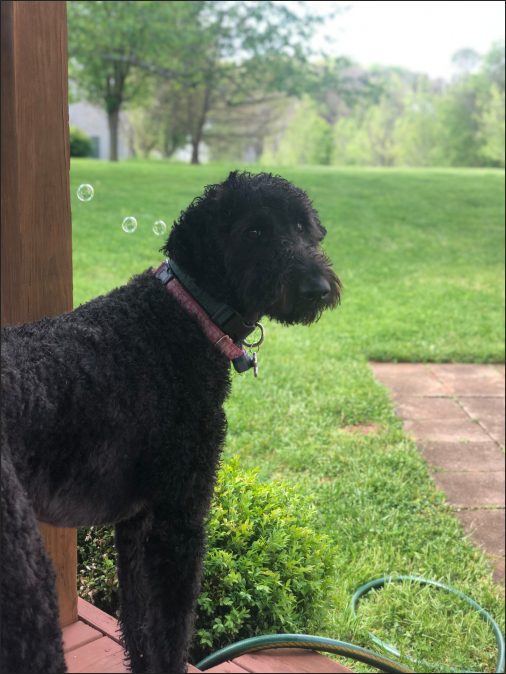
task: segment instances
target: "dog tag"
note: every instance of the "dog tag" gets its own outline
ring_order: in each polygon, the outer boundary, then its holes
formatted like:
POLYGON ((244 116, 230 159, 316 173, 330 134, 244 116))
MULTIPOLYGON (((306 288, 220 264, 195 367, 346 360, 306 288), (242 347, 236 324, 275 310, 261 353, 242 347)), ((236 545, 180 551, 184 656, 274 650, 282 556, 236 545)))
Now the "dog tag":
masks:
POLYGON ((257 377, 258 377, 258 371, 257 352, 253 353, 253 360, 254 376, 257 377))

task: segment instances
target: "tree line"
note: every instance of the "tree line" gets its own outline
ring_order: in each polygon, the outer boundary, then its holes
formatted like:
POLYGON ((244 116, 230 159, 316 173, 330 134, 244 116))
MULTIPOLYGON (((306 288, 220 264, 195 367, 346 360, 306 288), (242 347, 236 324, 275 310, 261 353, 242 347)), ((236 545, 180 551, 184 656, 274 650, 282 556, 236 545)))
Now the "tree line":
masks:
POLYGON ((191 163, 199 163, 203 141, 208 146, 212 159, 263 161, 281 164, 309 164, 441 166, 504 166, 504 42, 495 44, 484 57, 464 48, 453 57, 459 73, 450 84, 398 68, 362 68, 345 58, 315 58, 310 39, 320 25, 342 8, 331 2, 325 15, 313 12, 311 3, 300 10, 267 0, 163 2, 137 1, 68 1, 69 73, 75 96, 101 105, 107 112, 110 131, 110 160, 117 160, 119 111, 127 107, 133 132, 133 150, 143 157, 155 149, 166 158, 191 142, 191 163))
POLYGON ((309 9, 301 13, 279 3, 268 0, 229 1, 215 0, 165 1, 68 1, 69 77, 75 87, 74 95, 102 105, 107 112, 111 137, 110 160, 117 160, 117 144, 119 112, 124 105, 149 113, 143 126, 157 125, 158 141, 167 154, 189 137, 192 145, 192 163, 199 163, 199 149, 211 113, 223 108, 231 112, 272 103, 281 97, 300 95, 306 86, 310 38, 318 26, 335 11, 332 7, 324 14, 316 14, 309 9))
POLYGON ((453 56, 458 72, 450 83, 397 68, 372 68, 365 70, 350 64, 342 64, 343 80, 347 78, 355 95, 346 99, 339 90, 325 90, 318 96, 306 95, 294 102, 283 127, 267 139, 263 160, 279 164, 320 164, 386 166, 476 166, 505 167, 505 107, 504 42, 496 42, 483 58, 468 48, 461 50, 453 56))

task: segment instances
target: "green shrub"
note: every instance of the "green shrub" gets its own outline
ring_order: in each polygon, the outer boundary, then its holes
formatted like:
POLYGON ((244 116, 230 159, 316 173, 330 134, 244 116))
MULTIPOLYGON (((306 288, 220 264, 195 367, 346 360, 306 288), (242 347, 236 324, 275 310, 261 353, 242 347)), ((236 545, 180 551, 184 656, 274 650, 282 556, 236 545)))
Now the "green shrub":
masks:
POLYGON ((116 615, 118 605, 116 563, 116 552, 114 546, 114 526, 105 527, 79 528, 77 532, 78 574, 78 595, 95 605, 102 610, 112 615, 116 615))
POLYGON ((91 140, 84 132, 75 127, 71 126, 69 127, 70 145, 70 157, 88 157, 92 155, 93 148, 91 140))
MULTIPOLYGON (((284 483, 259 484, 255 471, 242 472, 239 468, 239 461, 236 457, 220 471, 208 525, 208 548, 200 598, 197 605, 196 631, 192 648, 192 660, 196 661, 230 643, 261 634, 298 632, 321 633, 326 613, 326 597, 334 579, 334 548, 327 537, 316 534, 312 527, 315 511, 308 498, 299 495, 297 488, 284 483)), ((79 594, 110 613, 115 613, 117 581, 114 568, 115 554, 112 548, 112 527, 91 530, 80 530, 78 541, 79 563, 79 594)))
POLYGON ((333 578, 335 548, 330 545, 327 537, 317 535, 311 527, 316 513, 308 498, 300 496, 296 488, 284 483, 258 484, 256 471, 240 472, 239 461, 236 457, 221 469, 209 523, 208 553, 197 611, 196 631, 192 652, 195 661, 235 641, 262 634, 317 631, 323 624, 325 613, 325 600, 333 578))

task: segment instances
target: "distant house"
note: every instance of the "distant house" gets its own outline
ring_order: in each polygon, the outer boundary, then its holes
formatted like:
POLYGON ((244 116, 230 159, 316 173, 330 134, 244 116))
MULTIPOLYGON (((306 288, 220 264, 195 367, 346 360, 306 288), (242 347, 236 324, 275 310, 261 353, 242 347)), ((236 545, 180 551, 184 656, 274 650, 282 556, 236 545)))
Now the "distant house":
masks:
MULTIPOLYGON (((105 160, 109 160, 109 131, 107 113, 102 109, 86 101, 69 104, 69 124, 76 127, 87 134, 91 139, 93 146, 93 157, 98 159, 105 160)), ((126 159, 132 157, 132 130, 128 118, 128 114, 123 111, 120 114, 118 137, 118 159, 126 159)))

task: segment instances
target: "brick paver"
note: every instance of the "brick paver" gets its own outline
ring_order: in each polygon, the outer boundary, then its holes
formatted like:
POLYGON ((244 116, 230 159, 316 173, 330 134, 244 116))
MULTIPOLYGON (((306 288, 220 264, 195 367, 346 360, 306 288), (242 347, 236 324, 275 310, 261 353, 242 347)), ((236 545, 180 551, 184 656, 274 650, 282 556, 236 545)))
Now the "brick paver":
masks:
POLYGON ((405 420, 443 419, 452 420, 457 419, 469 421, 469 417, 465 410, 452 398, 427 398, 403 395, 399 395, 396 400, 396 414, 405 420))
POLYGON ((486 419, 482 419, 479 423, 496 442, 504 449, 505 447, 505 424, 504 419, 500 420, 486 419))
POLYGON ((374 363, 373 369, 376 376, 381 382, 390 389, 394 398, 404 395, 421 396, 435 395, 436 396, 444 396, 449 394, 441 382, 428 370, 424 364, 398 363, 400 364, 386 363, 374 363))
POLYGON ((489 509, 485 510, 463 510, 455 513, 462 523, 465 529, 477 543, 482 544, 491 555, 505 556, 505 540, 504 536, 505 526, 505 511, 501 509, 489 509))
POLYGON ((448 503, 453 506, 474 508, 478 507, 497 506, 505 508, 505 472, 454 472, 446 471, 444 472, 436 472, 433 476, 437 486, 446 493, 448 503))
POLYGON ((396 412, 404 421, 404 429, 417 440, 420 451, 427 462, 434 470, 433 477, 438 487, 446 493, 448 503, 456 509, 455 513, 474 542, 485 550, 494 568, 494 579, 504 584, 504 530, 505 483, 504 462, 505 428, 504 414, 505 384, 504 365, 461 364, 414 364, 370 363, 376 378, 389 389, 396 405, 396 412))
POLYGON ((472 418, 480 419, 482 422, 486 419, 498 419, 504 421, 505 411, 505 398, 490 397, 482 398, 466 397, 461 400, 462 407, 468 415, 472 418))
POLYGON ((495 396, 504 397, 504 377, 490 365, 458 364, 430 364, 428 367, 433 374, 438 378, 449 393, 456 396, 486 397, 495 396))
POLYGON ((440 419, 420 420, 406 420, 404 423, 404 430, 408 433, 414 435, 415 439, 422 441, 445 442, 490 442, 490 436, 478 423, 474 423, 471 419, 461 420, 438 418, 440 419))
POLYGON ((453 472, 468 471, 502 471, 504 467, 504 455, 500 448, 493 442, 481 443, 439 442, 418 443, 418 445, 423 457, 431 467, 453 472))

